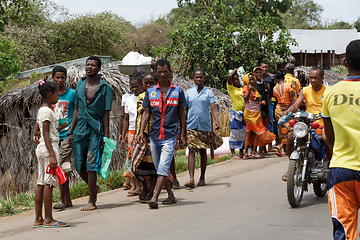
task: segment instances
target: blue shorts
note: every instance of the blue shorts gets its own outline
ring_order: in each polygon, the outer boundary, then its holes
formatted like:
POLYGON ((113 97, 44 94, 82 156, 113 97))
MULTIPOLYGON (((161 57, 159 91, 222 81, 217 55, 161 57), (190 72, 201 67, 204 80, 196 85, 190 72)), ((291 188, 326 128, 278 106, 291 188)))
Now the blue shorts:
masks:
POLYGON ((164 176, 168 176, 170 167, 175 149, 176 140, 176 136, 174 137, 169 139, 163 140, 155 140, 150 137, 150 146, 152 158, 154 163, 155 169, 158 175, 164 176))

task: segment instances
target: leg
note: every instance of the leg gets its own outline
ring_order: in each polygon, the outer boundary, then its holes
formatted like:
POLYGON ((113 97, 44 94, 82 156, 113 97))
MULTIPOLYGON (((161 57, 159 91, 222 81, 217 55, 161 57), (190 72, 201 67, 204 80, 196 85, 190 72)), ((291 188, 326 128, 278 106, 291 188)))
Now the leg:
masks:
POLYGON ((53 220, 52 211, 52 197, 53 187, 48 184, 45 184, 44 189, 44 195, 43 193, 44 199, 44 204, 45 214, 44 223, 44 227, 49 226, 54 226, 58 227, 62 226, 65 227, 70 226, 66 223, 60 222, 54 219, 53 220))
POLYGON ((173 178, 173 188, 175 189, 180 187, 179 182, 176 176, 176 165, 175 158, 173 155, 172 161, 170 167, 170 173, 172 174, 173 178))
POLYGON ((63 197, 64 202, 67 207, 72 207, 72 203, 70 194, 69 185, 69 180, 68 180, 63 184, 64 188, 64 199, 63 197))
POLYGON ((97 209, 96 202, 98 189, 97 182, 97 176, 95 171, 87 171, 88 180, 87 182, 89 189, 89 200, 87 205, 80 209, 80 211, 89 211, 97 209))
POLYGON ((189 148, 188 164, 189 168, 189 173, 190 179, 186 184, 185 182, 185 186, 190 187, 195 187, 194 175, 195 165, 195 155, 196 149, 194 148, 189 148))
POLYGON ((206 149, 199 149, 200 154, 201 168, 201 173, 199 181, 197 185, 200 186, 204 186, 205 184, 205 175, 207 164, 207 158, 206 149))
POLYGON ((35 217, 34 226, 41 225, 44 223, 44 220, 42 216, 43 195, 44 191, 44 185, 37 185, 35 193, 35 217))
POLYGON ((235 157, 236 156, 235 151, 235 149, 230 149, 231 151, 231 157, 235 157))
POLYGON ((157 181, 157 176, 151 175, 150 178, 150 184, 148 193, 145 199, 145 200, 149 200, 152 199, 154 192, 157 181))

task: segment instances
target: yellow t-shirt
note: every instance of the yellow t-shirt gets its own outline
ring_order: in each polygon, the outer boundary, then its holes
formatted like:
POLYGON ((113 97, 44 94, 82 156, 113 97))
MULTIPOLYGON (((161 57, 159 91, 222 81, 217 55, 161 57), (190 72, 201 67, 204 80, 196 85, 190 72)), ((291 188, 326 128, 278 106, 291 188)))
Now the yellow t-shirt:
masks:
MULTIPOLYGON (((323 99, 325 91, 328 88, 324 85, 322 85, 322 88, 318 91, 314 91, 312 88, 312 86, 304 87, 302 91, 305 98, 306 111, 315 115, 317 115, 322 111, 323 103, 323 99)), ((323 121, 324 120, 320 119, 316 121, 319 122, 320 126, 323 126, 323 121)))
MULTIPOLYGON (((137 136, 140 130, 142 115, 144 110, 143 105, 143 101, 145 97, 146 92, 140 93, 137 99, 137 117, 136 130, 136 134, 137 136)), ((148 134, 149 134, 151 128, 152 120, 152 115, 150 115, 149 121, 146 127, 145 128, 144 132, 148 134)))
POLYGON ((300 81, 291 74, 289 73, 288 72, 285 76, 285 81, 286 83, 290 83, 294 91, 294 100, 298 99, 297 98, 298 93, 299 94, 301 86, 300 83, 300 81))
POLYGON ((227 86, 228 92, 232 102, 232 107, 234 111, 244 111, 245 108, 245 104, 244 99, 242 93, 242 88, 234 87, 233 85, 229 85, 227 82, 227 86))
POLYGON ((333 126, 335 140, 333 150, 333 155, 330 163, 330 167, 333 168, 337 167, 360 171, 360 158, 359 160, 360 152, 360 100, 360 78, 353 80, 344 80, 329 88, 325 93, 322 114, 324 118, 330 118, 333 126))

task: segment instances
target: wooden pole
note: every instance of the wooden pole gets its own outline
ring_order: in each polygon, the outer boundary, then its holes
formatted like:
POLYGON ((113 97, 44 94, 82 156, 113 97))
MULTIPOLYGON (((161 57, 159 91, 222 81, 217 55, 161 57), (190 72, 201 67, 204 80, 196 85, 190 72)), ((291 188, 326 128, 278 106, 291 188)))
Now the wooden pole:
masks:
POLYGON ((331 52, 329 49, 327 52, 327 61, 328 65, 326 66, 331 67, 331 52))
POLYGON ((321 49, 321 67, 323 67, 323 51, 321 49))
POLYGON ((316 49, 314 52, 314 56, 315 62, 314 66, 317 66, 316 55, 316 49))
MULTIPOLYGON (((213 146, 210 150, 211 155, 211 159, 214 159, 215 155, 214 157, 214 150, 213 146)), ((213 132, 213 118, 212 113, 210 110, 211 120, 211 126, 213 132)))
POLYGON ((335 65, 335 50, 332 50, 332 67, 336 66, 335 65))
POLYGON ((303 64, 303 59, 302 50, 300 50, 300 57, 301 61, 300 66, 304 65, 303 64))
POLYGON ((305 56, 304 65, 306 68, 307 64, 307 50, 305 50, 305 56))

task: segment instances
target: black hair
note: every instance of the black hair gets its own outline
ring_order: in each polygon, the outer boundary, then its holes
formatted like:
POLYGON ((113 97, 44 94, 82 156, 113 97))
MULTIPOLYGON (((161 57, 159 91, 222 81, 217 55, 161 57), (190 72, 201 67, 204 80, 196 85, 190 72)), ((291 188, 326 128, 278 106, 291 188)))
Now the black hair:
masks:
POLYGON ((261 64, 264 64, 269 65, 267 61, 264 60, 260 62, 259 66, 261 66, 261 64))
POLYGON ((310 70, 316 71, 320 69, 320 72, 322 78, 324 75, 324 69, 320 67, 317 66, 313 66, 310 70))
POLYGON ((97 62, 97 66, 100 68, 102 64, 101 59, 97 56, 91 56, 86 60, 86 64, 89 60, 93 60, 97 62))
POLYGON ((285 73, 283 69, 279 69, 275 74, 275 78, 278 79, 284 79, 285 75, 285 73))
POLYGON ((206 74, 204 69, 200 68, 196 68, 193 70, 193 74, 192 74, 194 78, 195 73, 199 71, 203 73, 204 77, 205 77, 206 74))
POLYGON ((143 76, 139 73, 133 73, 133 75, 131 76, 129 84, 131 84, 132 81, 138 81, 138 82, 141 86, 143 83, 143 76))
POLYGON ((170 62, 168 60, 164 59, 159 59, 155 64, 155 70, 157 70, 157 66, 163 66, 167 65, 169 70, 171 69, 170 66, 170 62))
POLYGON ((156 72, 145 72, 141 73, 142 78, 146 78, 144 77, 149 75, 154 78, 157 83, 158 81, 158 79, 155 73, 156 72))
POLYGON ((50 92, 52 93, 59 89, 58 85, 55 82, 51 81, 50 82, 48 77, 47 77, 44 79, 39 81, 39 87, 38 85, 39 91, 44 100, 47 97, 50 92))
POLYGON ((348 67, 353 70, 360 70, 360 40, 353 40, 348 44, 346 48, 346 52, 345 56, 348 67))
POLYGON ((65 67, 61 66, 55 66, 52 71, 52 77, 54 77, 57 72, 62 72, 66 75, 64 76, 67 76, 67 71, 65 67))

